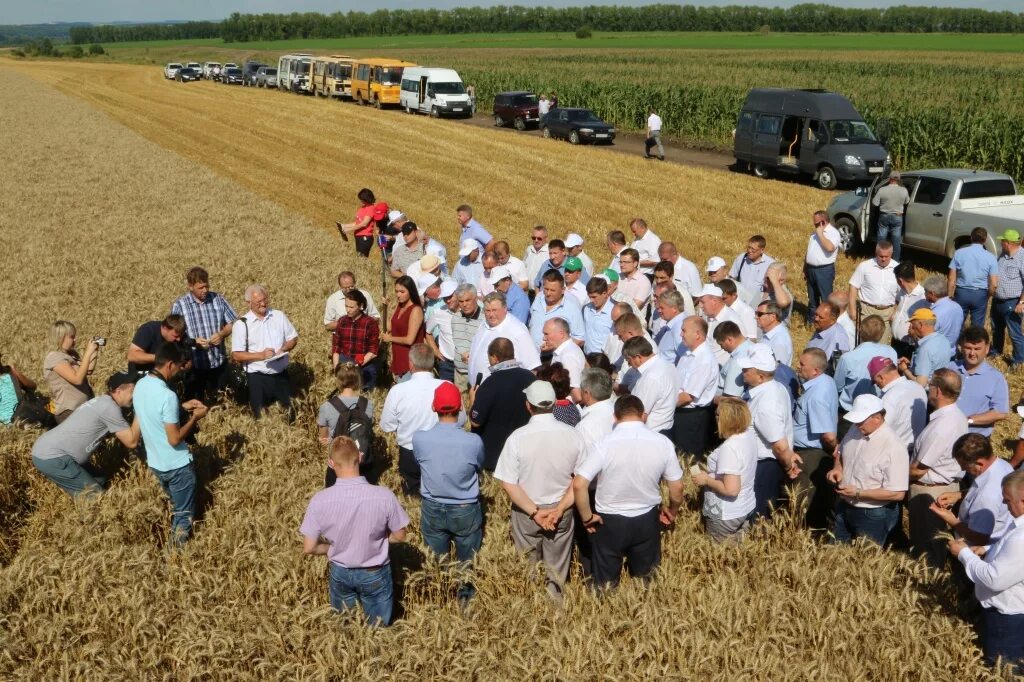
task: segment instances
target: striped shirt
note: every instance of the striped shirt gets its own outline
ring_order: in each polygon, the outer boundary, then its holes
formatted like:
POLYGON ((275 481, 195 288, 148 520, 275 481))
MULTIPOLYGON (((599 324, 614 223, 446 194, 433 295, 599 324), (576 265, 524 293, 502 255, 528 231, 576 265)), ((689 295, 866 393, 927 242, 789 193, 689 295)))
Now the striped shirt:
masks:
POLYGON ((1018 248, 1015 254, 1011 255, 1006 252, 1002 252, 997 261, 999 272, 999 278, 995 295, 995 299, 1019 298, 1024 291, 1024 248, 1018 248))
MULTIPOLYGON (((197 301, 191 293, 184 294, 174 302, 171 312, 185 317, 186 330, 188 337, 195 339, 208 339, 218 332, 226 325, 233 323, 237 318, 236 313, 223 296, 211 291, 203 302, 197 301)), ((193 365, 198 369, 208 369, 220 367, 225 361, 224 342, 216 346, 211 345, 208 349, 197 348, 193 349, 193 365)))
POLYGON ((473 339, 483 320, 482 309, 478 307, 474 316, 467 317, 461 312, 452 315, 451 326, 455 351, 454 362, 456 370, 463 374, 468 373, 468 361, 462 359, 462 354, 470 352, 473 339))
POLYGON ((341 478, 331 487, 317 492, 310 501, 300 527, 300 533, 307 538, 324 538, 330 545, 327 555, 330 561, 345 568, 370 568, 388 564, 388 535, 407 527, 409 518, 394 494, 386 487, 371 485, 362 476, 351 478, 341 478))

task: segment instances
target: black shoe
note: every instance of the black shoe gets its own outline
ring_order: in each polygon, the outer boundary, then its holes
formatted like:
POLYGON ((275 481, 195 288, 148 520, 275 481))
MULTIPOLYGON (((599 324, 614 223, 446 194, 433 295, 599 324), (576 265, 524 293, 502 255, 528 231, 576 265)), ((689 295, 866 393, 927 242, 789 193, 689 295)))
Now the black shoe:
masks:
POLYGON ((664 156, 660 156, 657 158, 661 161, 664 161, 665 159, 665 157, 664 156))
POLYGON ((644 158, 645 157, 646 159, 650 159, 654 158, 653 156, 648 153, 645 152, 644 158))

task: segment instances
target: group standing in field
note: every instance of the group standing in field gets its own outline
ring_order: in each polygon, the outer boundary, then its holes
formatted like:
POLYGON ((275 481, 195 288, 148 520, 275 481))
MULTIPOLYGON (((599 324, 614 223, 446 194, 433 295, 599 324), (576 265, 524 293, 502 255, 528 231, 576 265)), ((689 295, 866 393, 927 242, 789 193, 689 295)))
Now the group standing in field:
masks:
MULTIPOLYGON (((452 555, 460 573, 459 600, 468 607, 476 597, 470 566, 482 543, 481 477, 491 474, 507 496, 512 543, 545 568, 545 588, 553 599, 562 600, 575 556, 585 579, 601 590, 615 587, 625 566, 631 576, 650 581, 661 560, 661 535, 683 511, 685 478, 701 489, 700 513, 712 542, 736 543, 793 497, 806 504, 805 525, 828 542, 868 541, 913 553, 940 569, 953 554, 983 608, 982 644, 989 659, 1024 660, 1024 565, 1017 560, 1024 541, 1016 526, 1024 511, 1023 447, 1007 462, 992 455, 992 428, 1011 413, 1005 375, 990 364, 1009 336, 1011 366, 1024 359, 1024 266, 1019 233, 1004 231, 998 258, 985 251, 983 229, 953 255, 947 277, 918 283, 913 263, 898 260, 900 196, 881 198, 887 236, 855 270, 845 290, 835 288, 840 236, 824 212, 813 213, 802 270, 809 291, 806 307, 788 290, 789 267, 773 258, 765 235, 751 235, 743 253, 712 256, 701 269, 681 245, 662 240, 644 218, 635 217, 595 246, 575 232, 556 237, 545 225, 534 225, 521 259, 463 203, 454 212, 460 240, 449 249, 425 229, 363 188, 355 219, 337 226, 361 258, 379 250, 389 295, 380 307, 348 269, 337 275, 338 288, 326 301, 323 320, 337 391, 317 412, 317 437, 328 465, 324 489, 313 496, 301 525, 305 553, 328 556, 331 605, 340 610, 360 604, 371 621, 390 624, 394 600, 387 544, 406 541, 409 517, 394 493, 373 483, 390 458, 375 450, 374 431, 396 434, 396 466, 405 498, 420 498, 420 532, 427 547, 442 560, 452 555), (808 320, 815 331, 805 348, 795 348, 788 328, 795 315, 808 320), (387 388, 379 420, 364 390, 387 388)), ((90 453, 109 432, 130 449, 142 444, 147 463, 172 503, 172 544, 182 545, 191 535, 197 483, 189 443, 209 407, 228 392, 245 397, 256 419, 273 407, 291 418, 292 385, 287 371, 299 334, 262 284, 246 287, 241 318, 198 266, 185 275, 186 292, 170 301, 168 316, 141 324, 124 358, 130 370, 113 374, 98 398, 89 383, 106 340, 92 339, 79 356, 73 323, 55 322, 42 368, 57 425, 38 440, 31 456, 38 471, 72 495, 102 490, 104 483, 88 465, 90 453)), ((33 384, 22 370, 6 366, 0 374, 0 415, 10 421, 33 384)), ((652 110, 649 131, 656 141, 660 122, 652 110)))

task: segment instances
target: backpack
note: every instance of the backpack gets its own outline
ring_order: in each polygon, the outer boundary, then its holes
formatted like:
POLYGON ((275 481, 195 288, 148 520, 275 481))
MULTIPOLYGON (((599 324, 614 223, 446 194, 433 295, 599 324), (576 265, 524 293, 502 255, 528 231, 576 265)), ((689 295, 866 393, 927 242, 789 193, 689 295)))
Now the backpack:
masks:
POLYGON ((332 438, 340 436, 348 436, 355 441, 361 454, 360 464, 365 466, 372 461, 372 422, 366 411, 369 403, 365 397, 360 396, 356 404, 350 408, 346 406, 338 396, 334 396, 328 402, 339 412, 339 417, 332 434, 332 438))

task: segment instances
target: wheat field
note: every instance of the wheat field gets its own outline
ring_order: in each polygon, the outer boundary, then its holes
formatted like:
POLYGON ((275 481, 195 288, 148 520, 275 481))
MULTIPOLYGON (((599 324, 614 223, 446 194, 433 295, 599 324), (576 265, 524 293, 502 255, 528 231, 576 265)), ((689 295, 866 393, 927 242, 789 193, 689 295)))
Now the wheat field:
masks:
MULTIPOLYGON (((115 478, 105 496, 74 502, 33 472, 29 455, 35 432, 0 429, 0 679, 354 679, 435 680, 864 679, 999 679, 986 669, 948 578, 896 554, 865 546, 834 547, 817 544, 784 513, 738 548, 712 546, 701 533, 695 495, 665 542, 661 576, 648 588, 626 581, 617 592, 598 598, 574 580, 561 609, 547 602, 539 576, 510 543, 507 503, 493 480, 483 482, 488 525, 476 568, 479 596, 465 614, 455 606, 455 582, 428 559, 418 533, 419 506, 400 496, 413 521, 409 541, 392 549, 400 617, 393 628, 376 632, 329 611, 324 558, 303 558, 297 528, 307 501, 322 482, 323 459, 314 434, 315 408, 330 390, 322 307, 338 270, 350 267, 376 296, 378 262, 357 262, 333 233, 332 220, 354 213, 356 190, 366 185, 452 245, 456 204, 470 202, 483 222, 522 250, 531 225, 543 221, 557 234, 580 231, 596 261, 604 260, 600 235, 640 214, 693 260, 735 255, 754 231, 768 236, 770 252, 794 266, 800 262, 811 212, 828 197, 808 187, 668 165, 442 122, 247 89, 165 83, 158 69, 109 65, 0 62, 0 149, 4 150, 0 243, 7 262, 0 274, 0 347, 3 357, 39 378, 47 327, 56 317, 76 321, 82 339, 97 333, 110 338, 93 385, 120 366, 136 325, 167 313, 189 267, 201 263, 238 310, 244 285, 260 280, 299 329, 294 378, 308 387, 293 425, 275 416, 254 422, 236 407, 218 409, 204 422, 195 451, 202 511, 194 540, 179 554, 165 549, 169 514, 159 486, 142 464, 115 445, 102 447, 95 458, 115 478)), ((397 490, 397 473, 389 469, 381 482, 397 490)), ((852 262, 842 262, 840 281, 852 273, 852 262)))

